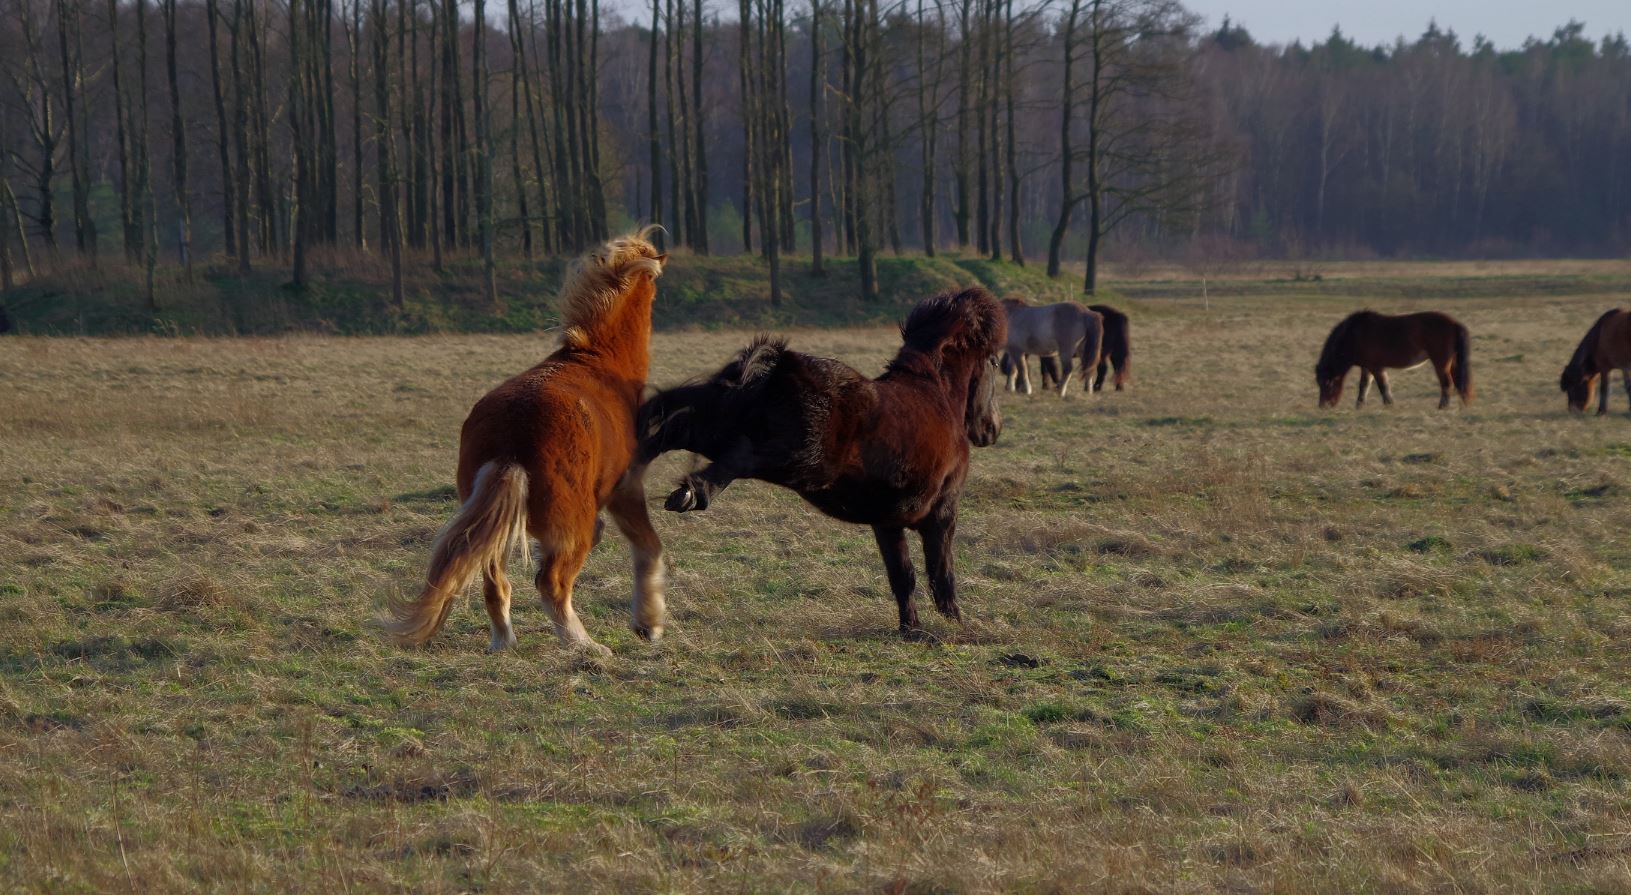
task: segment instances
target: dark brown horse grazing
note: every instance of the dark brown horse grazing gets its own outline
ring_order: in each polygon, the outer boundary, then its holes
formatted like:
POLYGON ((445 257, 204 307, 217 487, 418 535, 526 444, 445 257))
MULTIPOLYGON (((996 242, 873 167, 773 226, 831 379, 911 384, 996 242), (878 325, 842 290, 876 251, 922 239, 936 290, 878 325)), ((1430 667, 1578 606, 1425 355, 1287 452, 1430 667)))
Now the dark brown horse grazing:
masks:
POLYGON ((1430 360, 1441 385, 1440 410, 1449 406, 1452 383, 1464 405, 1473 399, 1469 359, 1470 336, 1467 328, 1447 315, 1434 311, 1392 316, 1364 309, 1345 318, 1330 332, 1314 371, 1320 392, 1320 407, 1333 407, 1339 402, 1347 372, 1354 366, 1361 367, 1356 406, 1362 406, 1372 377, 1376 380, 1385 405, 1393 403, 1385 368, 1410 369, 1430 360))
POLYGON ((1597 391, 1599 400, 1598 416, 1607 413, 1611 387, 1610 376, 1615 369, 1620 371, 1629 397, 1631 397, 1631 312, 1621 309, 1613 309, 1601 315, 1582 340, 1562 373, 1560 385, 1565 394, 1571 411, 1582 412, 1597 391))
POLYGON ((1109 367, 1114 366, 1114 387, 1116 391, 1123 391, 1130 376, 1130 323, 1127 314, 1107 305, 1097 304, 1088 306, 1090 310, 1097 312, 1102 317, 1104 326, 1103 349, 1097 369, 1093 390, 1102 391, 1109 367))
POLYGON ((569 646, 610 654, 588 636, 571 603, 575 579, 597 537, 597 513, 603 506, 632 544, 635 577, 631 627, 649 640, 661 637, 664 615, 661 543, 647 516, 642 465, 630 465, 636 456, 635 421, 648 369, 651 310, 664 259, 648 240, 649 229, 609 242, 583 260, 561 289, 565 328, 561 347, 538 365, 496 387, 476 404, 462 427, 456 483, 462 508, 436 539, 424 589, 416 600, 393 604, 386 629, 401 642, 416 645, 430 639, 445 621, 455 600, 479 571, 483 575, 486 607, 491 621, 490 649, 501 650, 516 642, 510 623, 510 587, 504 571, 508 555, 530 536, 537 541, 539 566, 535 580, 558 637, 569 646))
MULTIPOLYGON (((1102 391, 1111 366, 1114 366, 1115 376, 1113 382, 1116 391, 1122 391, 1130 378, 1130 328, 1128 315, 1108 305, 1096 304, 1088 308, 1099 314, 1103 323, 1103 345, 1096 371, 1096 377, 1091 384, 1091 391, 1102 391)), ((1060 379, 1059 360, 1057 355, 1040 357, 1042 389, 1056 387, 1060 379)))
POLYGON ((953 571, 953 544, 959 499, 969 467, 970 447, 994 444, 1001 431, 994 360, 1006 343, 1004 310, 987 291, 977 288, 927 299, 913 309, 902 328, 904 345, 881 377, 870 379, 841 362, 791 351, 783 340, 760 337, 711 377, 659 393, 642 408, 643 460, 680 448, 698 453, 712 462, 685 478, 667 500, 667 509, 679 512, 706 509, 719 491, 738 478, 758 479, 793 489, 822 512, 844 521, 872 526, 898 606, 900 631, 911 638, 922 634, 912 597, 916 582, 904 531, 915 530, 921 536, 935 606, 945 615, 960 620, 953 571))

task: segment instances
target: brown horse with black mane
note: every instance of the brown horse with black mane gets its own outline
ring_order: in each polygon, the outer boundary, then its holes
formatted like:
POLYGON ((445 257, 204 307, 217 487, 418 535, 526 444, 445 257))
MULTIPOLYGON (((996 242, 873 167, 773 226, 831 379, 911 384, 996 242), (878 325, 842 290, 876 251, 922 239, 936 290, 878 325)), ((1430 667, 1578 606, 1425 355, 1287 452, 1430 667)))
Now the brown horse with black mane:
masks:
POLYGON ((1354 366, 1361 368, 1356 406, 1363 406, 1371 378, 1375 378, 1385 404, 1393 403, 1385 369, 1411 369, 1431 360, 1441 388, 1440 410, 1449 406, 1452 383, 1464 405, 1473 399, 1469 359, 1470 336, 1466 327, 1444 313, 1424 312, 1394 316, 1363 309, 1342 320, 1329 334, 1315 369, 1322 407, 1334 407, 1340 399, 1346 374, 1354 366))
POLYGON ((386 630, 402 643, 423 644, 445 623, 455 599, 480 571, 491 625, 490 649, 498 651, 516 643, 510 622, 510 587, 504 569, 509 554, 531 536, 538 544, 536 583, 559 638, 567 645, 607 655, 609 651, 589 637, 571 604, 575 580, 598 536, 597 511, 604 506, 632 545, 635 579, 631 625, 645 639, 661 637, 664 615, 661 543, 648 518, 643 481, 644 467, 636 463, 635 421, 648 370, 651 311, 665 257, 648 241, 649 229, 610 241, 581 261, 561 290, 565 329, 560 348, 541 363, 497 386, 476 404, 462 427, 456 482, 461 509, 437 537, 424 588, 416 600, 393 603, 386 630))
POLYGON ((904 345, 882 375, 872 380, 841 362, 792 351, 783 340, 760 336, 713 376, 658 393, 641 410, 642 461, 672 450, 691 450, 711 461, 704 469, 686 476, 665 503, 674 512, 706 509, 719 492, 737 478, 756 479, 791 488, 828 516, 872 527, 898 604, 900 632, 911 638, 923 634, 912 600, 916 582, 905 534, 909 528, 920 534, 936 609, 960 620, 953 570, 953 547, 958 505, 968 470, 971 445, 988 446, 998 439, 1002 423, 996 399, 996 357, 1006 342, 1004 310, 988 292, 977 288, 927 299, 913 309, 902 328, 904 345))
POLYGON ((1631 312, 1621 309, 1613 309, 1600 316, 1582 340, 1562 373, 1560 384, 1565 393, 1571 411, 1582 412, 1596 391, 1599 402, 1598 415, 1607 414, 1611 387, 1610 377, 1613 371, 1620 370, 1628 395, 1631 399, 1631 312))

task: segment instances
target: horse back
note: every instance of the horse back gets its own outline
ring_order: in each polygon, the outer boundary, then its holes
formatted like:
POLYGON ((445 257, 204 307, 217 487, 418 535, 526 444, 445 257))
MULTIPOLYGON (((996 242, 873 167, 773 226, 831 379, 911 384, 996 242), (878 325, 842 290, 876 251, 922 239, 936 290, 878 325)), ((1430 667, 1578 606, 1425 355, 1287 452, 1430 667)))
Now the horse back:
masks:
POLYGON ((1631 312, 1616 308, 1603 317, 1594 347, 1594 362, 1597 370, 1606 371, 1631 367, 1631 312))
POLYGON ((458 479, 462 490, 484 463, 495 460, 520 462, 528 468, 534 493, 569 491, 594 493, 598 503, 603 502, 632 460, 636 449, 635 418, 643 383, 627 380, 571 348, 563 348, 535 367, 510 378, 489 392, 473 407, 462 428, 458 479))

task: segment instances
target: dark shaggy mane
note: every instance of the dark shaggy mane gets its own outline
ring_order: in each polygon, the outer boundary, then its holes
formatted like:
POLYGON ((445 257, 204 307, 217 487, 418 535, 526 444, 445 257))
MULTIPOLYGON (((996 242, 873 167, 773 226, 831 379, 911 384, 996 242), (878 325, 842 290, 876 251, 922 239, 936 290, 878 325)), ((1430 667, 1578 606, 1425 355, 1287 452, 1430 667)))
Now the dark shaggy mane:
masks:
POLYGON ((1001 305, 985 288, 973 287, 959 292, 945 292, 922 301, 912 309, 901 328, 904 343, 903 350, 933 354, 949 347, 961 350, 973 349, 994 355, 1004 337, 1006 318, 1001 305))
POLYGON ((1348 331, 1357 320, 1366 316, 1374 316, 1376 312, 1366 309, 1351 314, 1336 325, 1327 337, 1316 365, 1316 372, 1322 376, 1335 374, 1326 372, 1337 362, 1334 356, 1344 342, 1348 331))
POLYGON ((1592 326, 1582 339, 1564 370, 1563 387, 1568 389, 1572 373, 1574 381, 1584 378, 1590 372, 1586 369, 1589 356, 1601 330, 1609 318, 1621 311, 1617 308, 1603 313, 1592 326))

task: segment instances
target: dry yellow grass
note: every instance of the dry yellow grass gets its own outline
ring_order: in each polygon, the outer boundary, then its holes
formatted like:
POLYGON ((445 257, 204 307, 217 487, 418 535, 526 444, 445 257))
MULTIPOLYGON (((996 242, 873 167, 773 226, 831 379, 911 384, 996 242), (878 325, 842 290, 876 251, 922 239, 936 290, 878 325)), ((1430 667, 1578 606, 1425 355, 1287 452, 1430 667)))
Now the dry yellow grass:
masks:
MULTIPOLYGON (((6 888, 59 891, 1258 891, 1631 889, 1630 528, 1631 420, 1566 417, 1556 372, 1605 301, 1515 296, 1445 304, 1473 329, 1478 404, 1441 414, 1426 369, 1395 376, 1396 406, 1316 412, 1311 368, 1321 337, 1349 306, 1311 300, 1152 301, 1133 306, 1137 371, 1130 391, 1087 399, 1009 398, 1002 442, 977 454, 958 545, 966 628, 924 614, 943 644, 902 643, 869 532, 822 518, 781 490, 741 482, 702 514, 657 518, 671 556, 671 636, 653 648, 626 631, 627 551, 610 536, 585 569, 578 598, 590 632, 617 651, 603 666, 564 655, 524 582, 517 581, 517 651, 485 656, 485 619, 475 595, 427 650, 396 650, 366 625, 392 592, 415 588, 433 532, 449 515, 458 424, 476 396, 551 348, 551 338, 0 341, 0 876, 6 888)), ((658 336, 654 379, 667 383, 718 365, 746 333, 658 336)), ((794 332, 793 345, 878 370, 896 336, 883 330, 794 332)), ((654 471, 657 498, 688 461, 672 456, 654 471)))

